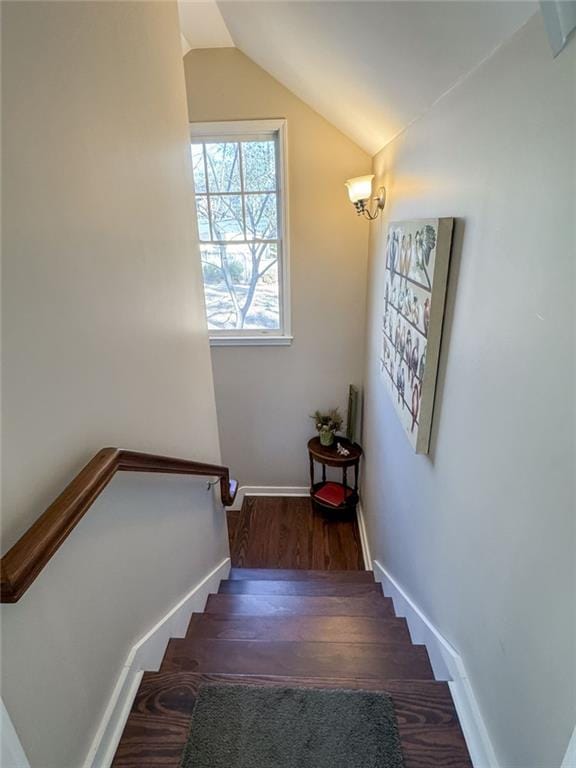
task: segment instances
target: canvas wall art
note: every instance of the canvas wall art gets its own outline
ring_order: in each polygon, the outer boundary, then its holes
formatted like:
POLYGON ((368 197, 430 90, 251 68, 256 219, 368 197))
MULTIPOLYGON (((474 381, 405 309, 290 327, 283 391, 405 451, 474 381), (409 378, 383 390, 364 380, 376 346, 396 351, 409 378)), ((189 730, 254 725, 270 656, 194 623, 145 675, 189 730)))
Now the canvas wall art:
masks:
POLYGON ((386 242, 386 263, 384 287, 380 362, 382 376, 404 430, 416 453, 428 453, 444 312, 453 225, 453 218, 390 222, 386 242))

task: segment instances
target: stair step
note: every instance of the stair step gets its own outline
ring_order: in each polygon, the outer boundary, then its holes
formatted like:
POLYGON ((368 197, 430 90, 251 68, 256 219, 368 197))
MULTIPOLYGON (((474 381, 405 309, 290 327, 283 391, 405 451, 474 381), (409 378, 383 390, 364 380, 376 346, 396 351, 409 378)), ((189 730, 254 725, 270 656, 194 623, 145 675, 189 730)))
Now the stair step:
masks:
POLYGON ((343 642, 411 642, 406 619, 390 618, 327 616, 260 616, 230 617, 218 614, 193 614, 186 637, 223 639, 230 640, 265 640, 343 642))
MULTIPOLYGON (((162 766, 166 768, 179 768, 183 748, 188 737, 192 713, 199 688, 206 683, 233 684, 248 684, 258 686, 287 685, 286 678, 270 676, 245 678, 235 675, 210 675, 176 672, 145 673, 126 725, 125 730, 111 768, 137 768, 162 766)), ((442 682, 406 681, 379 681, 340 679, 291 678, 289 684, 301 687, 358 689, 384 691, 393 699, 405 764, 405 768, 472 768, 447 683, 442 682)))
MULTIPOLYGON (((179 768, 183 749, 188 737, 192 713, 199 688, 207 683, 232 684, 248 684, 257 686, 286 685, 286 678, 270 676, 245 678, 235 675, 208 675, 178 672, 144 673, 144 675, 111 768, 141 768, 148 767, 179 768)), ((301 687, 358 689, 384 691, 393 699, 405 764, 405 768, 472 768, 464 740, 447 683, 427 681, 378 681, 341 679, 291 678, 289 684, 301 687)))
POLYGON ((295 580, 331 582, 351 582, 374 583, 374 577, 372 571, 349 570, 344 571, 283 569, 264 569, 232 568, 229 575, 229 580, 271 580, 275 581, 282 580, 295 581, 295 580))
POLYGON ((386 680, 399 679, 433 680, 434 676, 425 647, 405 644, 312 642, 223 640, 194 638, 170 640, 161 667, 162 671, 171 670, 250 675, 345 677, 386 680))
POLYGON ((256 616, 298 615, 329 616, 364 616, 395 617, 391 599, 375 594, 353 597, 273 595, 235 595, 213 594, 208 597, 205 613, 223 613, 233 616, 247 615, 256 616))
POLYGON ((271 580, 222 580, 218 593, 223 594, 287 595, 330 596, 337 596, 352 597, 374 593, 384 595, 380 583, 328 582, 320 580, 312 581, 299 580, 295 581, 281 580, 277 581, 271 580))

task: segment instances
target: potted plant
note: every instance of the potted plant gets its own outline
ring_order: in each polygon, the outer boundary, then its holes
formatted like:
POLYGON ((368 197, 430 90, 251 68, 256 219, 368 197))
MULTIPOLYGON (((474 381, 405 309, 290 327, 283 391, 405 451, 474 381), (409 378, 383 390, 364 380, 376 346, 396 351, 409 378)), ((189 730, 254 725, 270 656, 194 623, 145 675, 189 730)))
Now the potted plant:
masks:
POLYGON ((319 434, 320 442, 323 446, 328 446, 333 445, 335 434, 342 429, 343 419, 338 408, 331 409, 324 413, 318 410, 314 412, 311 416, 315 423, 315 427, 319 434))

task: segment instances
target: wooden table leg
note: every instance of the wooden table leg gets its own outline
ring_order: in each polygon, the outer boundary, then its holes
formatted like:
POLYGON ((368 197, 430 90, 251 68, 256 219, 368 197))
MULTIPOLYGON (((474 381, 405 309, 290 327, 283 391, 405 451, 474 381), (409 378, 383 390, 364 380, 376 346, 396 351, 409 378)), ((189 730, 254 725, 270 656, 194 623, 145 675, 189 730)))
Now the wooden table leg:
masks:
POLYGON ((314 491, 313 490, 314 482, 314 460, 312 456, 312 455, 309 456, 310 468, 310 492, 314 491))

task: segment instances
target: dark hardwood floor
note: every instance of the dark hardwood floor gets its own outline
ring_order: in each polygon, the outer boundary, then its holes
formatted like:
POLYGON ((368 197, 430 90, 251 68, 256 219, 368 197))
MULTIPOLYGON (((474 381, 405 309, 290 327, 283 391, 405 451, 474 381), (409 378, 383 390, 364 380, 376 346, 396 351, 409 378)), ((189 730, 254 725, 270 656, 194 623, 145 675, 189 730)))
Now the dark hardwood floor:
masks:
MULTIPOLYGON (((378 690, 387 692, 394 702, 405 768, 472 768, 447 682, 435 682, 426 647, 412 643, 405 619, 395 617, 393 601, 385 596, 372 571, 364 571, 357 520, 335 519, 315 513, 308 498, 274 498, 254 497, 246 499, 241 511, 228 513, 233 567, 216 592, 208 596, 204 612, 192 615, 185 637, 170 639, 159 672, 145 672, 113 762, 113 768, 179 768, 199 688, 208 683, 378 690)), ((348 768, 364 768, 352 763, 348 768)))
MULTIPOLYGON (((436 682, 425 646, 413 644, 404 619, 395 618, 391 600, 385 597, 372 572, 357 570, 261 570, 233 568, 228 579, 222 581, 217 594, 210 595, 205 612, 193 615, 185 637, 170 639, 159 671, 145 673, 113 762, 113 768, 179 768, 190 727, 194 704, 200 687, 207 683, 292 686, 301 687, 383 690, 392 698, 397 719, 405 768, 472 768, 447 682, 436 682)), ((364 768, 354 763, 348 768, 364 768)))
POLYGON ((353 518, 319 513, 313 509, 310 498, 282 497, 253 497, 245 497, 241 511, 228 511, 228 520, 232 566, 244 568, 274 568, 320 570, 363 570, 364 566, 357 520, 353 518))
MULTIPOLYGON (((191 715, 200 686, 207 683, 234 684, 247 684, 246 676, 185 672, 162 671, 158 673, 145 673, 127 724, 126 729, 113 763, 113 768, 178 768, 190 728, 191 715)), ((289 679, 295 687, 340 688, 385 691, 393 699, 402 746, 405 768, 472 768, 447 683, 421 680, 411 681, 386 681, 296 677, 289 679)), ((286 685, 287 679, 283 677, 253 675, 249 679, 252 686, 286 685)))
POLYGON ((163 670, 206 673, 316 677, 339 677, 360 679, 435 680, 425 647, 388 641, 380 643, 358 643, 290 641, 251 641, 192 637, 170 640, 163 661, 163 670))

